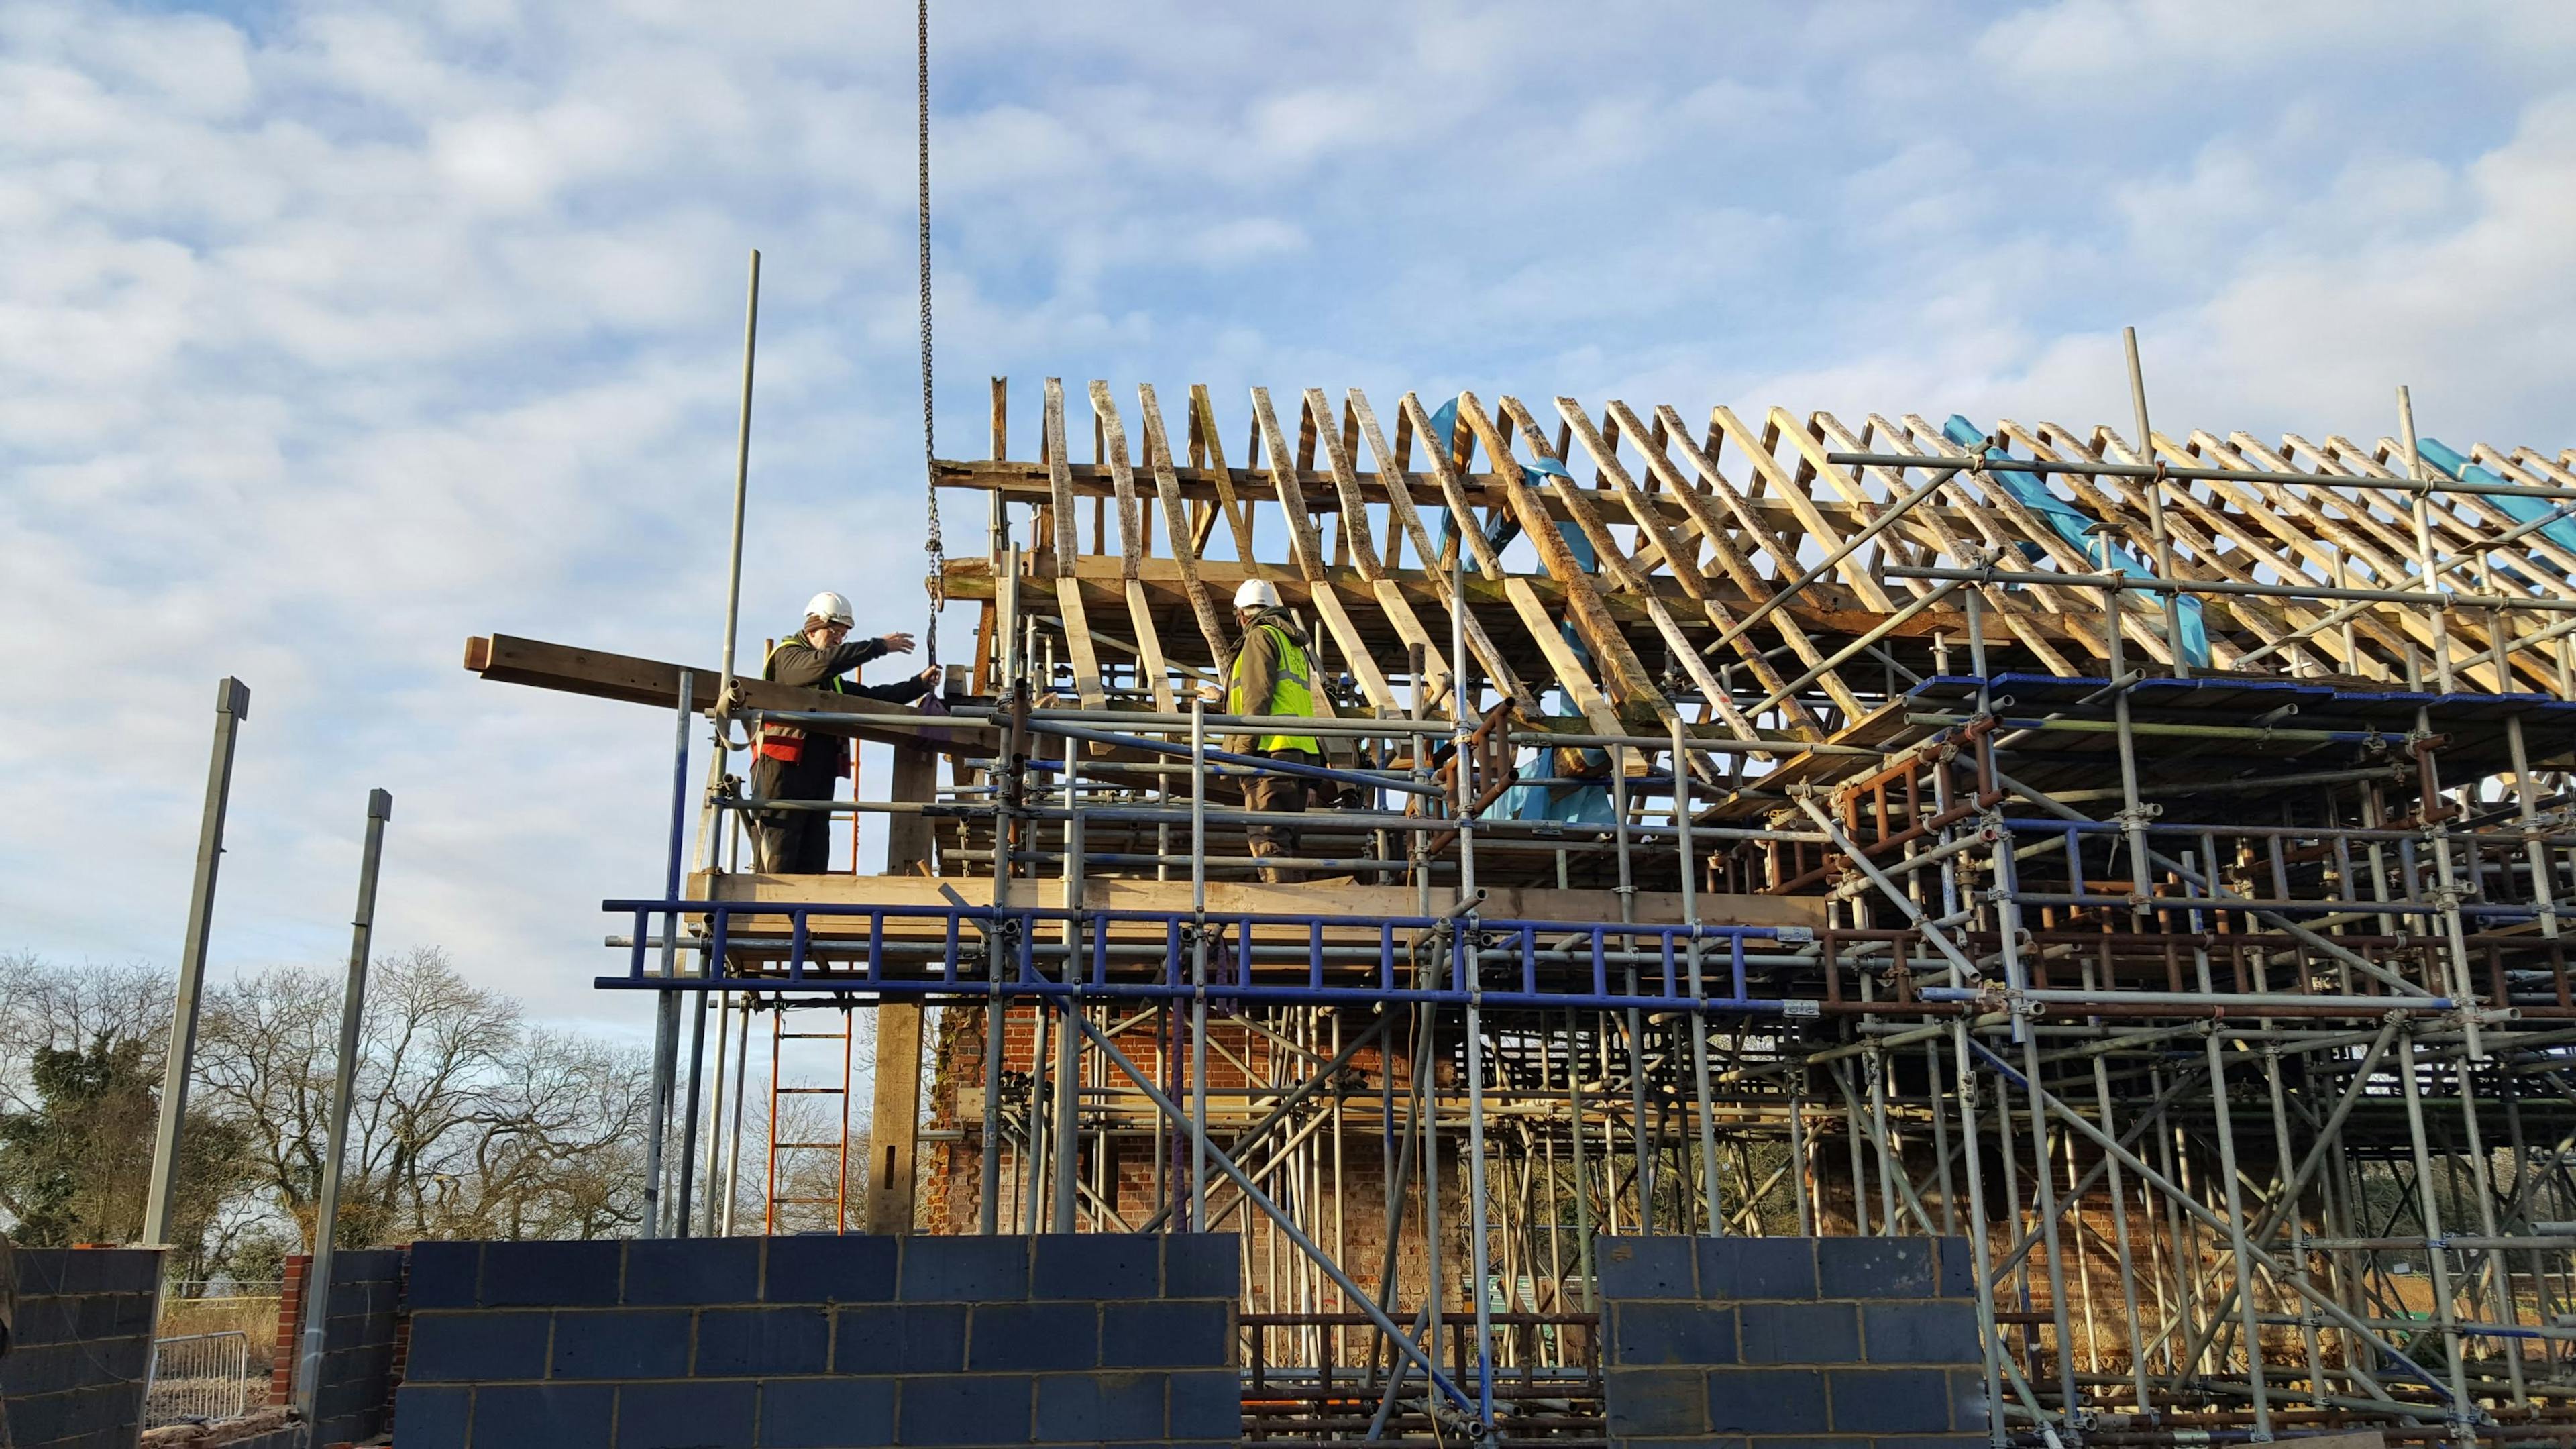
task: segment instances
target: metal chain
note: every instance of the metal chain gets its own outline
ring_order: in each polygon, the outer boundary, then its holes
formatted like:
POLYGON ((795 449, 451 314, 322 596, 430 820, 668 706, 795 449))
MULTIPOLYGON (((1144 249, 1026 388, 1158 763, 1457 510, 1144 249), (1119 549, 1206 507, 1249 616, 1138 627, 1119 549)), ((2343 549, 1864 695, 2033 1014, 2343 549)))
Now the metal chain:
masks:
POLYGON ((926 633, 926 652, 931 666, 939 662, 938 629, 944 602, 944 558, 934 464, 935 448, 930 163, 929 0, 918 0, 918 220, 921 377, 927 526, 925 542, 929 615, 926 633))

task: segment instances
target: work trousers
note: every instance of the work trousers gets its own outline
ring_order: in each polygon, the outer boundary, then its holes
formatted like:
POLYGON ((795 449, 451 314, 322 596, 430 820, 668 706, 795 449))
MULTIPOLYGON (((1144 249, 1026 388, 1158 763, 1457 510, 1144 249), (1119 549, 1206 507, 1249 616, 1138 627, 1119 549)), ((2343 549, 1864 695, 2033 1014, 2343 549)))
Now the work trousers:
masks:
MULTIPOLYGON (((1246 780, 1246 807, 1257 812, 1301 813, 1306 809, 1309 783, 1305 778, 1264 773, 1246 780)), ((1255 857, 1295 856, 1298 852, 1298 835, 1294 826, 1256 823, 1246 828, 1250 854, 1255 857)), ((1311 766, 1322 763, 1316 754, 1298 749, 1281 749, 1257 752, 1275 760, 1311 766)), ((1265 883, 1290 883, 1303 878, 1297 869, 1265 865, 1258 867, 1259 879, 1265 883)))
MULTIPOLYGON (((767 874, 817 874, 828 873, 832 815, 827 811, 754 811, 750 820, 757 869, 767 874)), ((752 796, 759 799, 832 800, 840 773, 837 763, 787 765, 764 757, 754 761, 750 784, 752 796)))

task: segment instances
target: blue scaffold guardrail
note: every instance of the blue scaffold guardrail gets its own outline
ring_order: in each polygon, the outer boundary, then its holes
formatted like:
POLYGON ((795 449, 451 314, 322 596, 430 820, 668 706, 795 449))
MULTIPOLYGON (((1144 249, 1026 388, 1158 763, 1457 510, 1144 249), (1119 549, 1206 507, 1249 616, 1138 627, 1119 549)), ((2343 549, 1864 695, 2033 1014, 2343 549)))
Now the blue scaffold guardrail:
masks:
MULTIPOLYGON (((1808 931, 1778 927, 1486 919, 1474 916, 1397 916, 1006 906, 695 900, 608 899, 603 908, 635 920, 627 973, 597 978, 598 988, 631 990, 758 990, 953 998, 1186 1000, 1204 988, 1210 998, 1249 1004, 1393 1003, 1551 1009, 1640 1009, 1746 1015, 1810 1014, 1814 1003, 1750 996, 1747 985, 1747 942, 1803 942, 1808 931), (729 969, 737 917, 786 918, 785 971, 740 972, 729 969), (700 975, 648 971, 652 919, 674 924, 680 916, 705 917, 707 932, 684 946, 707 963, 700 975), (1262 984, 1251 979, 1246 948, 1260 934, 1275 937, 1300 931, 1307 944, 1304 982, 1262 984), (936 922, 937 974, 893 975, 888 972, 888 921, 936 922), (1374 980, 1368 985, 1326 983, 1326 936, 1335 931, 1374 933, 1374 980), (820 975, 813 966, 815 917, 864 918, 864 947, 851 932, 846 955, 864 954, 864 969, 820 975), (1050 978, 1039 969, 1041 926, 1071 926, 1085 965, 1077 980, 1050 978), (1138 979, 1110 980, 1111 935, 1122 926, 1129 941, 1161 935, 1160 962, 1138 979), (1399 977, 1398 958, 1439 932, 1442 985, 1416 986, 1399 977), (1194 932, 1206 930, 1211 958, 1235 962, 1225 981, 1191 982, 1194 932), (1541 955, 1589 964, 1588 982, 1569 989, 1541 985, 1541 955), (1011 963, 998 982, 990 974, 990 936, 1000 932, 1011 963), (1516 964, 1516 983, 1489 986, 1490 964, 1500 960, 1516 964), (1691 990, 1693 945, 1699 948, 1700 991, 1691 990), (1639 971, 1636 990, 1622 989, 1630 968, 1639 971)), ((1065 945, 1043 947, 1061 961, 1065 945)))

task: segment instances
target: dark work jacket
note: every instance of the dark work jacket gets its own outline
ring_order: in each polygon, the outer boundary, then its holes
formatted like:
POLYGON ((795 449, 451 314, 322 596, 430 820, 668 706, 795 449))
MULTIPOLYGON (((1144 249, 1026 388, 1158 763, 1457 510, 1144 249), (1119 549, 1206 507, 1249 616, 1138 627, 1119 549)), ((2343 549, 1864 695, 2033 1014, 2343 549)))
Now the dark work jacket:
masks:
MULTIPOLYGON (((888 653, 881 638, 847 640, 827 654, 798 634, 780 642, 769 656, 762 675, 771 682, 861 696, 897 704, 910 703, 928 694, 936 681, 915 678, 879 685, 863 685, 845 681, 840 677, 888 653)), ((832 781, 847 773, 849 741, 839 735, 807 733, 800 759, 792 765, 766 759, 755 760, 756 774, 771 776, 777 788, 760 789, 755 781, 755 793, 775 798, 822 799, 832 796, 832 781)))

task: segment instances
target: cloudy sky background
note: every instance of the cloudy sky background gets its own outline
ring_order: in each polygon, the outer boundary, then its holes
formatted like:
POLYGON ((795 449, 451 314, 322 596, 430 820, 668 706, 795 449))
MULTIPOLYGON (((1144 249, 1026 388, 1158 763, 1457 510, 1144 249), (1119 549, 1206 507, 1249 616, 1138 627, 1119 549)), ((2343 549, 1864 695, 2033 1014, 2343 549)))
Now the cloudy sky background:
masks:
MULTIPOLYGON (((176 960, 218 675, 251 684, 214 945, 219 972, 342 954, 368 786, 396 794, 378 941, 437 944, 547 1017, 633 1030, 644 1003, 598 996, 600 898, 656 889, 670 760, 666 714, 476 681, 457 666, 465 637, 494 630, 711 665, 720 640, 745 251, 766 254, 744 636, 782 633, 816 587, 852 592, 866 630, 921 626, 911 6, 638 0, 169 4, 0 0, 0 708, 0 946, 69 961, 176 960)), ((2576 7, 2545 1, 2427 6, 2348 0, 1678 5, 1016 5, 943 3, 934 60, 942 452, 981 455, 988 376, 1013 377, 1017 436, 1033 439, 1040 377, 1210 384, 1235 435, 1248 385, 1551 397, 2126 422, 2117 328, 2140 327, 2160 425, 2380 436, 2402 380, 2434 436, 2565 447, 2576 366, 2576 7)), ((982 510, 952 504, 952 545, 975 552, 982 510)))

